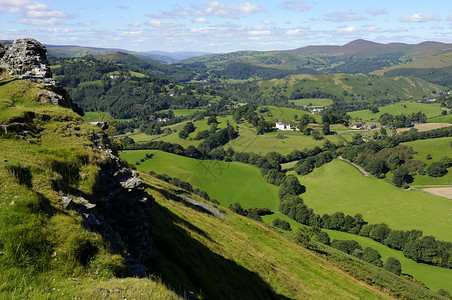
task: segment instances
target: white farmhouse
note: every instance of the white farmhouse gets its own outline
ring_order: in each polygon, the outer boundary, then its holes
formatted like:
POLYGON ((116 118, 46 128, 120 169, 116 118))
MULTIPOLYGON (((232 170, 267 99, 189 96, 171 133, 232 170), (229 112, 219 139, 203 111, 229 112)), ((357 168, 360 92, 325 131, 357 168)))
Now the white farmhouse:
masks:
POLYGON ((285 124, 281 122, 277 122, 276 124, 276 128, 279 130, 291 130, 290 124, 285 124))

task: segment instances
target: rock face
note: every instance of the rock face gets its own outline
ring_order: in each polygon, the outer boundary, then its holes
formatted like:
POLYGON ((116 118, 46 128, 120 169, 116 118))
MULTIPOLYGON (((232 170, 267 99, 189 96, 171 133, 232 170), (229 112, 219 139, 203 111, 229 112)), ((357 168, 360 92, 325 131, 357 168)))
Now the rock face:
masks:
POLYGON ((149 260, 153 247, 152 228, 150 211, 153 198, 145 191, 145 187, 135 172, 131 171, 127 165, 123 162, 108 149, 106 136, 101 134, 95 134, 91 138, 96 148, 105 150, 108 155, 108 163, 101 168, 98 178, 98 187, 96 192, 97 198, 90 202, 82 197, 62 197, 61 204, 65 209, 74 209, 83 217, 85 226, 90 230, 100 233, 111 245, 112 250, 122 255, 128 268, 133 276, 143 277, 147 275, 145 264, 149 260))
POLYGON ((50 102, 67 108, 71 108, 80 115, 83 115, 83 111, 71 100, 69 94, 60 85, 57 81, 53 79, 49 64, 46 55, 47 51, 44 45, 34 39, 28 38, 15 40, 11 45, 5 46, 0 43, 0 67, 6 69, 10 75, 17 76, 22 79, 34 80, 45 85, 45 90, 36 96, 44 103, 50 102))
POLYGON ((27 38, 25 39, 20 39, 16 40, 10 45, 5 48, 1 62, 11 75, 18 75, 31 78, 51 78, 52 75, 50 69, 46 56, 46 47, 34 39, 27 38))

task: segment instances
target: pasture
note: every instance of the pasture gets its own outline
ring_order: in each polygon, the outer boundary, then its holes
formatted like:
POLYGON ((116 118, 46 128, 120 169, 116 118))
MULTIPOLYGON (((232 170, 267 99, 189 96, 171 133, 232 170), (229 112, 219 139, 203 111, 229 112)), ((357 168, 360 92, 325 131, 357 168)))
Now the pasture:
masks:
POLYGON ((365 237, 337 231, 323 229, 323 231, 327 232, 333 242, 334 239, 341 240, 356 240, 363 248, 370 247, 376 250, 381 254, 383 263, 390 257, 393 257, 399 260, 402 265, 402 273, 408 274, 414 277, 415 279, 423 281, 431 290, 435 291, 441 288, 448 290, 452 290, 452 269, 448 269, 415 262, 415 261, 405 257, 401 251, 392 249, 369 238, 365 237))
POLYGON ((332 100, 328 98, 304 98, 306 99, 289 100, 289 102, 293 103, 298 106, 312 106, 323 107, 328 106, 333 104, 333 100, 332 100))
POLYGON ((315 118, 316 122, 321 122, 321 116, 312 114, 308 112, 302 110, 291 108, 282 107, 268 106, 258 107, 257 111, 262 110, 260 109, 267 108, 269 112, 259 113, 259 115, 265 117, 263 118, 267 120, 282 121, 293 121, 295 120, 295 116, 296 114, 298 120, 302 115, 309 115, 315 118))
POLYGON ((207 160, 199 160, 160 151, 146 150, 129 150, 120 152, 120 158, 130 163, 134 164, 144 158, 147 153, 154 153, 154 157, 145 161, 136 166, 138 170, 146 173, 152 170, 157 173, 164 173, 172 177, 176 177, 193 185, 207 192, 211 198, 217 199, 221 205, 226 206, 234 202, 239 202, 244 208, 253 207, 266 207, 274 210, 278 209, 279 200, 276 186, 266 183, 258 168, 245 164, 237 162, 227 162, 207 160))
MULTIPOLYGON (((439 161, 442 157, 447 156, 452 157, 452 149, 450 146, 452 141, 452 137, 444 137, 435 139, 419 140, 405 143, 403 144, 412 147, 415 152, 412 159, 420 160, 425 162, 430 165, 432 162, 439 161), (427 154, 431 154, 431 159, 429 160, 426 158, 427 154)), ((452 168, 448 168, 449 173, 442 177, 431 177, 427 175, 416 175, 412 184, 413 185, 437 185, 450 184, 452 181, 452 168)))
POLYGON ((390 183, 372 176, 364 176, 352 166, 339 160, 334 161, 316 169, 311 173, 305 176, 298 176, 300 182, 306 186, 307 192, 301 196, 306 204, 319 214, 341 212, 352 215, 362 214, 364 219, 370 223, 379 223, 384 222, 394 229, 410 230, 415 229, 422 230, 425 235, 432 235, 441 240, 452 241, 452 201, 448 199, 412 190, 406 191, 396 187, 390 183))
POLYGON ((413 159, 421 160, 427 163, 434 162, 432 161, 437 161, 444 156, 448 156, 452 157, 452 150, 451 145, 452 141, 452 137, 445 137, 441 138, 422 140, 418 140, 416 141, 403 143, 403 144, 413 148, 413 150, 418 153, 413 155, 413 159), (427 154, 430 154, 432 158, 430 161, 426 159, 427 154))
POLYGON ((421 111, 426 114, 427 118, 437 117, 441 114, 442 110, 439 104, 435 103, 419 103, 415 101, 403 101, 378 108, 380 112, 376 113, 372 113, 369 109, 350 112, 348 113, 351 117, 353 119, 361 121, 374 121, 378 120, 381 115, 387 113, 394 115, 418 113, 417 112, 421 111))
MULTIPOLYGON (((197 112, 202 112, 206 110, 204 109, 172 109, 173 112, 175 117, 183 117, 192 115, 197 112)), ((167 112, 170 110, 166 109, 168 110, 157 111, 160 112, 167 112)))
POLYGON ((452 123, 452 114, 447 114, 449 115, 443 115, 436 117, 431 118, 426 121, 429 123, 452 123))
POLYGON ((239 137, 231 141, 223 147, 226 148, 230 147, 236 151, 243 152, 252 152, 265 154, 274 151, 285 155, 296 149, 301 150, 305 148, 312 148, 316 146, 321 147, 325 141, 327 139, 337 144, 340 141, 345 141, 340 135, 331 135, 327 136, 322 140, 314 140, 313 137, 304 135, 290 131, 284 132, 284 138, 280 139, 273 135, 256 135, 254 130, 247 128, 239 127, 239 137))
MULTIPOLYGON (((415 278, 424 282, 431 289, 435 291, 441 288, 449 290, 452 290, 452 270, 420 263, 414 261, 405 257, 401 251, 395 250, 388 247, 369 238, 361 236, 343 232, 325 229, 321 230, 327 232, 332 242, 334 239, 341 240, 356 240, 363 248, 370 247, 378 251, 382 256, 383 263, 390 257, 398 258, 402 265, 402 273, 409 274, 415 278)), ((277 218, 284 220, 290 223, 293 232, 297 232, 298 228, 305 226, 278 212, 271 215, 261 216, 265 223, 271 225, 273 220, 277 218)))

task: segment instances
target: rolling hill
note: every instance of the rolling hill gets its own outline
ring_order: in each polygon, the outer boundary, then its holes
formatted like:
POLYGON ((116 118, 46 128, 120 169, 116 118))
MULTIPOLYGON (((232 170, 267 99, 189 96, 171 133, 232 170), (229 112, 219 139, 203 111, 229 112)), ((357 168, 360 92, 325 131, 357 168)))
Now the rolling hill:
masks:
POLYGON ((452 44, 447 44, 435 42, 425 42, 418 44, 409 44, 397 43, 383 44, 362 40, 356 40, 341 46, 309 46, 292 50, 274 51, 261 52, 255 51, 244 51, 222 54, 214 54, 183 60, 182 63, 204 63, 206 66, 216 68, 239 62, 255 66, 266 66, 269 68, 290 68, 294 70, 298 68, 308 68, 330 73, 366 73, 394 65, 402 64, 415 59, 452 52, 452 44))

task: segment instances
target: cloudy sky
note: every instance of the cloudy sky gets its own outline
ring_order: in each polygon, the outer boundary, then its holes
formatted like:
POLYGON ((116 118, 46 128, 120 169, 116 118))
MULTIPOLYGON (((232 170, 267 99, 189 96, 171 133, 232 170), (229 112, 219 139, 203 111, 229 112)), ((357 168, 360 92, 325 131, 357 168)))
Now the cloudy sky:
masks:
POLYGON ((140 51, 158 50, 171 52, 186 51, 227 52, 241 50, 275 50, 292 49, 310 45, 341 45, 359 38, 383 43, 394 42, 416 43, 428 40, 452 43, 452 6, 450 0, 413 0, 409 1, 385 0, 352 0, 342 1, 332 0, 302 1, 262 0, 258 1, 222 0, 218 1, 134 0, 111 0, 107 1, 89 0, 68 1, 64 0, 0 0, 0 40, 33 37, 46 44, 71 45, 117 48, 140 51))

